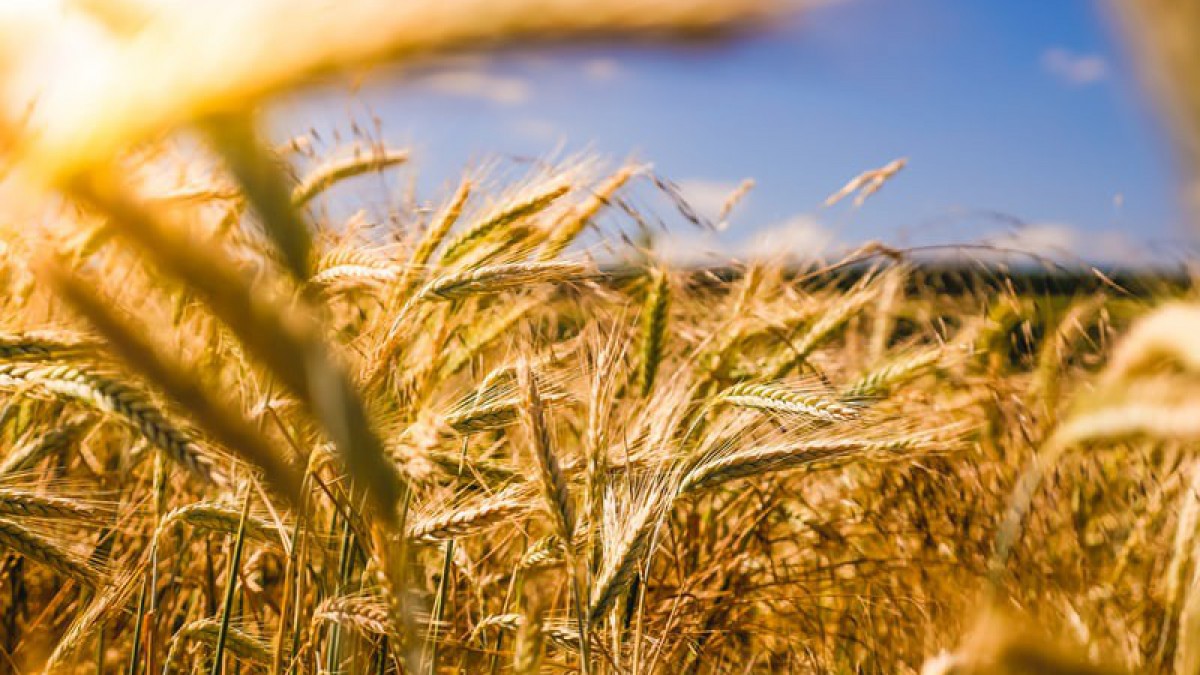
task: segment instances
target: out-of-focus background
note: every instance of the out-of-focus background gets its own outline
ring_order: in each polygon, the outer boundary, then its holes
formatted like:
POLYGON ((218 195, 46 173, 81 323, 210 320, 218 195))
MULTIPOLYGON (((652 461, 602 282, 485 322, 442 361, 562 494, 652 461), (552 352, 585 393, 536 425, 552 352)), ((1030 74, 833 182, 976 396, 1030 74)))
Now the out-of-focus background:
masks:
MULTIPOLYGON (((343 80, 275 104, 269 119, 279 141, 312 129, 331 146, 358 130, 413 149, 416 160, 407 169, 351 187, 353 203, 381 199, 380 179, 430 193, 456 180, 463 168, 487 160, 506 166, 588 150, 616 161, 632 156, 652 163, 657 174, 672 179, 700 214, 714 219, 722 203, 746 177, 757 182, 720 232, 675 225, 656 237, 656 248, 679 263, 704 264, 763 253, 827 254, 874 238, 898 247, 974 243, 1026 250, 1062 261, 1129 267, 1174 265, 1189 253, 1193 239, 1183 219, 1169 141, 1107 3, 1082 0, 967 3, 950 0, 823 0, 771 27, 726 40, 684 44, 564 45, 457 58, 400 73, 377 69, 351 86, 343 80), (848 200, 826 209, 823 200, 852 176, 905 156, 909 165, 857 209, 848 200)), ((673 209, 663 203, 640 203, 670 223, 673 209)), ((970 250, 953 255, 987 257, 994 254, 970 250)))

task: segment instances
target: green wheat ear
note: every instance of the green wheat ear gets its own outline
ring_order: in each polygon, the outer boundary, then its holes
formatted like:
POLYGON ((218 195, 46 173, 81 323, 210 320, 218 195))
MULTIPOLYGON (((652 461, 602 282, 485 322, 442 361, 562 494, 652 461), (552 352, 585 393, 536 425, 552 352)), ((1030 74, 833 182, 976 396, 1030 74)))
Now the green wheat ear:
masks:
POLYGON ((668 323, 668 313, 670 305, 670 290, 667 274, 662 269, 653 269, 650 274, 648 291, 644 300, 640 317, 641 339, 639 354, 639 367, 637 375, 637 386, 642 396, 648 395, 654 384, 663 355, 668 323))

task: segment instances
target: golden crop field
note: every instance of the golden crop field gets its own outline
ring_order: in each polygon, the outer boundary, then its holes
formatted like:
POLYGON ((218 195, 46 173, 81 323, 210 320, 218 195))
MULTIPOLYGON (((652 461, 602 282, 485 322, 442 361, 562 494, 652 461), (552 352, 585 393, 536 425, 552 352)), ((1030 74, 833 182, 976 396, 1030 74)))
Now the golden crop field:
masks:
MULTIPOLYGON (((675 267, 621 233, 599 232, 613 255, 601 261, 577 241, 634 186, 657 188, 646 166, 578 158, 548 163, 509 181, 468 169, 455 189, 406 201, 402 224, 328 220, 318 206, 341 182, 408 162, 406 151, 369 142, 326 157, 264 141, 256 106, 331 73, 526 40, 651 34, 656 40, 711 33, 779 9, 755 0, 605 0, 288 3, 270 0, 140 14, 138 2, 75 2, 111 39, 106 65, 27 111, 7 101, 0 137, 13 214, 3 226, 0 285, 0 673, 929 673, 1200 673, 1200 461, 1200 310, 1190 278, 1085 276, 1056 286, 987 266, 934 270, 905 251, 869 242, 841 259, 796 266, 768 260, 716 271, 675 267)), ((1140 40, 1175 99, 1182 139, 1196 120, 1196 45, 1177 39, 1140 40)), ((1181 2, 1131 2, 1132 33, 1190 24, 1181 2)), ((20 77, 22 34, 0 29, 0 82, 20 77)), ((886 169, 857 181, 869 194, 889 177, 886 169)))

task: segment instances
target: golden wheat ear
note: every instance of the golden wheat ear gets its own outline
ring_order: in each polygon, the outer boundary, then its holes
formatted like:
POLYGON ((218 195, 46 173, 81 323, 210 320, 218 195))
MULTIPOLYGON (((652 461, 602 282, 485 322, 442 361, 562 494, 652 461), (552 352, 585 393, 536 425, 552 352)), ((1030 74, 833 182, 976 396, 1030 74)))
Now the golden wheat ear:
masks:
MULTIPOLYGON (((306 301, 268 289, 250 279, 223 248, 196 239, 182 225, 133 198, 111 174, 90 174, 74 182, 74 196, 110 218, 110 226, 126 241, 133 244, 161 270, 185 283, 270 371, 304 403, 337 448, 349 471, 368 490, 380 519, 389 527, 396 527, 400 502, 408 486, 395 465, 388 459, 371 425, 360 397, 326 341, 317 314, 306 301)), ((300 266, 298 245, 293 263, 300 266)))
POLYGON ((141 372, 200 422, 203 427, 226 447, 263 472, 264 477, 279 495, 294 503, 300 502, 300 477, 295 467, 282 459, 278 451, 241 414, 193 378, 184 365, 170 360, 157 345, 151 343, 116 313, 79 278, 52 264, 47 269, 47 273, 58 292, 104 336, 112 349, 130 365, 141 372))
POLYGON ((0 518, 0 545, 14 553, 23 556, 89 588, 97 589, 102 588, 104 580, 102 574, 86 560, 48 538, 42 536, 11 520, 0 518))
POLYGON ((763 384, 743 383, 729 388, 718 395, 717 402, 772 413, 826 422, 844 422, 857 419, 861 412, 858 406, 825 394, 815 387, 792 386, 782 383, 767 383, 763 384))
POLYGON ((94 597, 82 612, 78 613, 56 644, 43 668, 43 673, 57 673, 67 666, 67 659, 80 649, 83 643, 94 631, 103 629, 103 621, 129 609, 129 605, 142 580, 145 569, 143 562, 112 576, 102 591, 94 597))

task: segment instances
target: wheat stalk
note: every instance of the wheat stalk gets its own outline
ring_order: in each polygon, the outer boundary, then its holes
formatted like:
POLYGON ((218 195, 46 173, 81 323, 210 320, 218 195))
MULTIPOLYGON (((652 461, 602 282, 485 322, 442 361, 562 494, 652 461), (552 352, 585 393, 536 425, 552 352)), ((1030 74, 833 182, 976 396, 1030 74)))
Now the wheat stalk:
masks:
MULTIPOLYGON (((172 637, 165 663, 165 667, 169 669, 176 663, 178 651, 186 641, 195 641, 215 646, 222 627, 222 621, 218 618, 212 617, 192 621, 179 628, 172 637)), ((228 624, 225 634, 225 648, 236 656, 253 664, 265 666, 271 663, 271 653, 268 645, 244 630, 228 624)))

